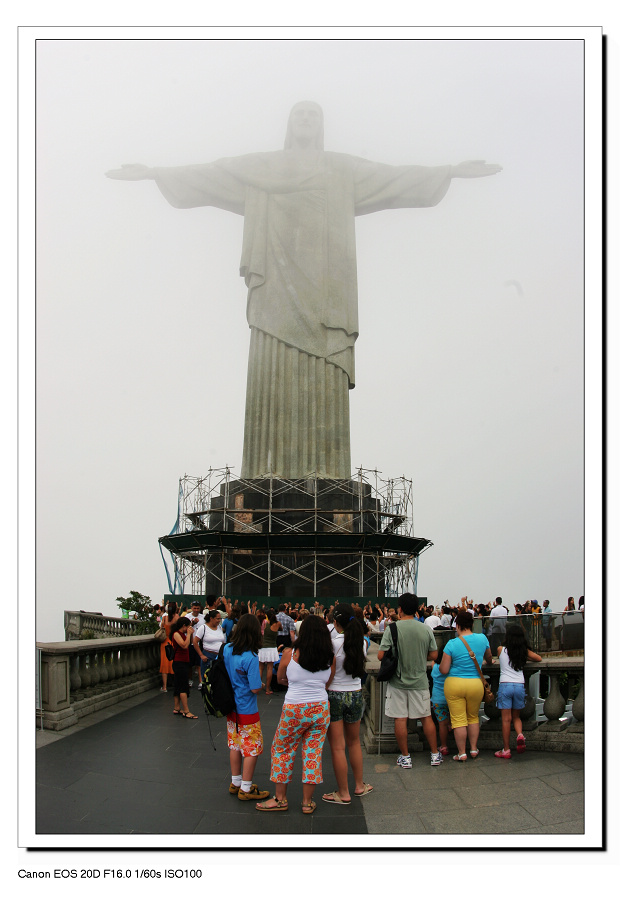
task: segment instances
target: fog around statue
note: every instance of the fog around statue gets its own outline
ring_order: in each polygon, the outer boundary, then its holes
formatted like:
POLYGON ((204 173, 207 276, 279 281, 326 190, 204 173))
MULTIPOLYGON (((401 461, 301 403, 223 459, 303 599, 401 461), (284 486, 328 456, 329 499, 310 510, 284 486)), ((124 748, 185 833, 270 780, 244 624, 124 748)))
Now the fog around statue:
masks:
POLYGON ((244 231, 240 270, 248 288, 247 318, 251 331, 247 384, 242 477, 256 478, 271 474, 285 478, 319 477, 348 479, 351 473, 348 391, 355 385, 354 346, 358 336, 355 216, 387 209, 434 206, 442 200, 453 178, 476 178, 496 174, 502 167, 477 160, 437 167, 386 165, 323 149, 323 113, 317 103, 301 102, 291 109, 284 150, 222 159, 212 163, 163 168, 132 164, 105 173, 111 178, 132 181, 152 178, 170 204, 180 209, 211 205, 244 216, 244 231))

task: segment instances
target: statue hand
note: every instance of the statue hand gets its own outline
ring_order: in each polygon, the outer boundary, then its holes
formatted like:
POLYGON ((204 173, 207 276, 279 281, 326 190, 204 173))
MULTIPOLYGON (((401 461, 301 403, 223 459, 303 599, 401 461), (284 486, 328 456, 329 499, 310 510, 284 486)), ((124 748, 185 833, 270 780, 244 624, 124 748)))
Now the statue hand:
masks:
POLYGON ((119 169, 110 170, 105 173, 106 177, 119 180, 141 180, 153 178, 152 170, 147 166, 142 164, 125 164, 119 169))
POLYGON ((502 171, 502 166, 495 164, 491 164, 487 163, 483 160, 469 160, 452 167, 451 178, 471 178, 484 177, 496 174, 502 171))

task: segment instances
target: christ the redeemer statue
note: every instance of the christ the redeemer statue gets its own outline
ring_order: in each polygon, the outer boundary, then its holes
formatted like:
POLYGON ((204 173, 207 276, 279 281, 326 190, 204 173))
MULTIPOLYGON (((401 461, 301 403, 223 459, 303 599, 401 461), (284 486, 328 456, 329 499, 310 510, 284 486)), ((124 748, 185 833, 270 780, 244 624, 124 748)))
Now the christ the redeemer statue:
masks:
POLYGON ((251 331, 247 384, 242 478, 257 478, 271 474, 285 478, 319 477, 348 479, 351 475, 348 391, 354 387, 354 345, 358 335, 355 216, 386 209, 435 206, 442 200, 453 178, 473 178, 496 174, 502 167, 478 161, 435 167, 385 165, 323 149, 323 113, 317 103, 296 103, 290 114, 284 150, 223 159, 212 163, 165 168, 130 165, 108 172, 108 177, 125 180, 153 179, 170 204, 178 208, 213 206, 245 216, 240 272, 248 286, 247 318, 251 331))

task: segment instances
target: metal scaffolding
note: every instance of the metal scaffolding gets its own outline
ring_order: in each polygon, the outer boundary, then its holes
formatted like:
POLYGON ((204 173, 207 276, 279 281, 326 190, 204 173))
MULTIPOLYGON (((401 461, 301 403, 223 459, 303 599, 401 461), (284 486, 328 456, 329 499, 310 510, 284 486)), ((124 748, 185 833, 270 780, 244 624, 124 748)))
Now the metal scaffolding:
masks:
POLYGON ((280 596, 316 597, 345 594, 363 597, 397 596, 405 591, 416 591, 419 554, 433 544, 428 539, 414 538, 412 482, 404 477, 384 479, 379 471, 359 468, 350 479, 326 479, 312 473, 300 480, 270 476, 245 480, 226 467, 209 470, 205 477, 183 476, 179 481, 177 521, 170 535, 160 538, 160 546, 171 554, 176 577, 173 593, 280 596), (286 593, 294 582, 294 594, 286 593))

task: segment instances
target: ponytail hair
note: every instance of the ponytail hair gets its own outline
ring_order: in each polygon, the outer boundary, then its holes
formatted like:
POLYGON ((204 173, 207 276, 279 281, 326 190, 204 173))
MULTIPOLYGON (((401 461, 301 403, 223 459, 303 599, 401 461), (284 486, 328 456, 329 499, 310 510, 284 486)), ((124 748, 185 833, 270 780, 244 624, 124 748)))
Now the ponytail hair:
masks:
POLYGON ((520 625, 514 624, 507 626, 504 644, 511 666, 516 671, 522 671, 527 661, 528 647, 527 639, 524 630, 520 625))
POLYGON ((343 629, 344 639, 343 648, 345 657, 343 666, 344 672, 354 678, 361 678, 364 673, 364 633, 360 621, 355 615, 351 606, 347 604, 341 604, 334 610, 334 621, 343 629))

